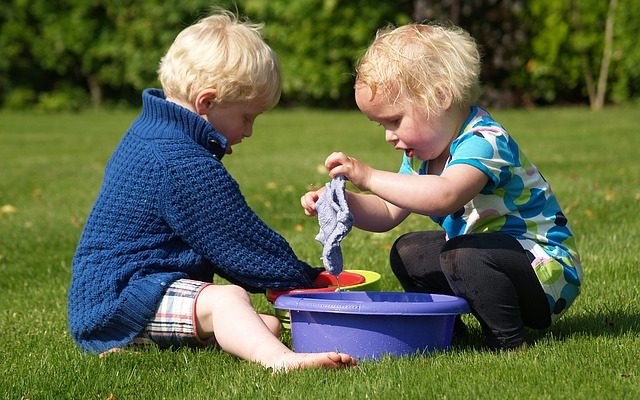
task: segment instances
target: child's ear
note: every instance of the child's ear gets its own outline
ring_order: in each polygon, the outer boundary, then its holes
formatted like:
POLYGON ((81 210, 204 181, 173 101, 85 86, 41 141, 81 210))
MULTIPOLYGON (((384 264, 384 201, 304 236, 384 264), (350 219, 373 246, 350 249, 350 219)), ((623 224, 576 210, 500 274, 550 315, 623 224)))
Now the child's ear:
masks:
POLYGON ((194 103, 194 107, 197 114, 202 115, 206 114, 209 109, 215 105, 215 101, 217 97, 217 91, 214 89, 207 89, 200 91, 197 95, 194 103))
POLYGON ((440 102, 441 108, 443 110, 448 110, 453 104, 453 95, 451 92, 450 88, 449 88, 445 86, 441 86, 436 88, 436 92, 440 102))

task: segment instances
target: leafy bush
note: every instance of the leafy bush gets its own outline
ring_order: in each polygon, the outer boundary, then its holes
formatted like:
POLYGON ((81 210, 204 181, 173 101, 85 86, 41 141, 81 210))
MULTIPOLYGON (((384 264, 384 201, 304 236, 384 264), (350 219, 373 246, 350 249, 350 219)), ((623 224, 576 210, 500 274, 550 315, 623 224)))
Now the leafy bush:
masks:
MULTIPOLYGON (((640 3, 636 0, 574 0, 563 2, 555 0, 516 0, 508 2, 475 0, 444 0, 437 2, 422 0, 220 0, 213 3, 265 24, 263 33, 266 40, 279 54, 283 68, 283 103, 333 107, 352 107, 354 65, 374 36, 377 29, 388 24, 403 24, 415 19, 448 20, 465 28, 479 41, 483 54, 482 82, 485 88, 484 102, 494 106, 534 105, 558 102, 586 103, 598 75, 603 55, 605 25, 610 1, 619 2, 615 13, 610 67, 607 74, 606 97, 609 102, 623 103, 640 97, 640 48, 636 44, 636 32, 640 31, 640 3)), ((211 0, 188 0, 177 2, 158 0, 103 2, 88 0, 6 0, 0 8, 0 103, 9 108, 32 107, 34 94, 42 93, 42 110, 77 106, 76 93, 50 94, 72 86, 88 94, 89 102, 83 96, 80 105, 118 102, 122 99, 138 102, 140 89, 157 85, 156 70, 160 59, 178 32, 209 12, 211 0)))
POLYGON ((17 88, 12 90, 5 96, 4 101, 4 107, 8 109, 13 110, 27 109, 31 107, 36 103, 37 99, 36 93, 33 89, 27 88, 17 88))
POLYGON ((44 92, 39 96, 36 108, 39 111, 48 112, 77 111, 85 107, 88 102, 88 97, 86 92, 79 88, 67 87, 65 88, 50 92, 44 92))

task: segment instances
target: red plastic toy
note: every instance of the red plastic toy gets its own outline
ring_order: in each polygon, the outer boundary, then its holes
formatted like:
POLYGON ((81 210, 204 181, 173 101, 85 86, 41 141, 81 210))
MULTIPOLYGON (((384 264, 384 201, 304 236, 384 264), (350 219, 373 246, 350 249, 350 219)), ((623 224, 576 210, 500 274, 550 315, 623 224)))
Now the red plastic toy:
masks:
POLYGON ((267 290, 266 295, 267 299, 272 303, 281 295, 286 294, 300 293, 317 292, 335 292, 338 288, 338 278, 339 280, 340 288, 345 289, 351 286, 361 284, 365 282, 365 277, 360 274, 346 271, 342 271, 337 277, 326 272, 321 272, 314 281, 314 287, 288 290, 267 290))

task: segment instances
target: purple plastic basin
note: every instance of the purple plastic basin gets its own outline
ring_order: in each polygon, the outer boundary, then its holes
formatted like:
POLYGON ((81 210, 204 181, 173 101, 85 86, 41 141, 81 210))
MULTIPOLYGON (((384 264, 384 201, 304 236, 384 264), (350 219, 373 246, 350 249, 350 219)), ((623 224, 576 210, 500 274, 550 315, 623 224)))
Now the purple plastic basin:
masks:
POLYGON ((316 352, 337 351, 347 353, 359 359, 379 359, 385 355, 398 356, 408 355, 449 348, 452 340, 455 317, 459 314, 470 312, 467 302, 459 297, 435 294, 394 292, 373 292, 353 291, 351 292, 325 292, 290 294, 278 297, 275 303, 277 309, 289 310, 291 321, 291 333, 294 350, 298 352, 316 352))

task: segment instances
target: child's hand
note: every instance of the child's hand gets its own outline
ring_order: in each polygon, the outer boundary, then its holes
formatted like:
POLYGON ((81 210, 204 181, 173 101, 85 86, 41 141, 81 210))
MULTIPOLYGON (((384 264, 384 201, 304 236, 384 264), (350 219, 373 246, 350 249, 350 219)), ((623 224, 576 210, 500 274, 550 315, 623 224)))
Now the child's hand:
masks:
POLYGON ((300 201, 305 213, 305 215, 310 216, 317 216, 316 203, 322 194, 324 187, 316 191, 310 191, 306 193, 301 197, 300 201))
POLYGON ((366 164, 341 152, 335 152, 328 156, 325 162, 325 166, 329 172, 330 176, 334 178, 339 175, 343 175, 353 184, 361 190, 369 190, 369 183, 371 175, 373 169, 366 164))

